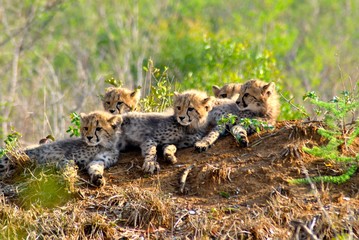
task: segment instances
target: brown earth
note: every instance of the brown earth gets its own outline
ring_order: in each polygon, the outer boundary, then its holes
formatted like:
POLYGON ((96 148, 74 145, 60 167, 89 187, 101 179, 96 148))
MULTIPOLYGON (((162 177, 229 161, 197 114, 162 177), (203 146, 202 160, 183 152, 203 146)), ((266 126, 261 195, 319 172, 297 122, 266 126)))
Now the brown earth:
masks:
MULTIPOLYGON (((174 165, 163 162, 160 157, 161 170, 159 174, 152 176, 144 176, 140 169, 143 159, 138 152, 124 153, 118 165, 106 172, 107 184, 101 191, 110 192, 115 185, 124 188, 129 186, 156 192, 157 190, 170 197, 176 207, 177 212, 174 221, 182 223, 181 214, 201 217, 205 215, 211 223, 203 229, 199 226, 197 231, 207 233, 202 235, 197 232, 197 236, 224 237, 226 232, 231 232, 227 237, 251 237, 258 238, 276 236, 286 237, 294 236, 295 221, 311 222, 316 215, 325 218, 325 208, 329 211, 353 211, 358 221, 359 205, 359 174, 357 173, 347 182, 341 185, 329 184, 305 185, 289 184, 286 180, 305 177, 305 170, 310 176, 327 175, 339 175, 343 172, 339 164, 322 160, 305 153, 301 150, 303 146, 309 147, 326 143, 316 131, 320 124, 316 122, 287 121, 278 123, 274 131, 251 136, 249 140, 252 144, 247 148, 240 148, 231 136, 227 136, 216 142, 214 146, 204 153, 198 153, 192 148, 178 150, 178 163, 174 165), (182 193, 181 194, 179 181, 184 169, 193 166, 189 173, 182 193), (256 229, 256 222, 260 225, 267 218, 275 218, 272 228, 266 227, 256 229), (238 225, 243 225, 229 228, 234 221, 238 221, 238 225), (283 228, 280 234, 274 233, 276 229, 283 228), (245 221, 249 218, 253 218, 253 224, 245 221), (263 219, 254 215, 263 215, 263 219), (282 216, 270 216, 277 214, 282 216)), ((192 223, 192 231, 183 230, 180 227, 162 230, 166 233, 160 236, 187 236, 192 238, 196 235, 196 224, 192 223)), ((359 139, 351 147, 351 151, 359 153, 359 139)), ((357 222, 353 230, 358 237, 359 226, 357 222)), ((317 236, 330 236, 331 234, 326 235, 318 229, 317 236)))
MULTIPOLYGON (((316 131, 321 126, 319 122, 286 121, 278 123, 274 131, 261 133, 250 137, 250 146, 246 148, 239 147, 231 136, 222 137, 207 152, 197 153, 194 148, 182 149, 177 152, 178 162, 174 165, 165 162, 159 157, 161 171, 154 176, 144 175, 140 169, 143 159, 139 151, 133 151, 122 154, 119 163, 105 173, 107 184, 99 189, 88 185, 86 174, 81 174, 83 184, 79 186, 79 197, 62 209, 69 217, 76 213, 92 219, 96 216, 96 225, 93 220, 84 222, 84 232, 91 238, 98 238, 111 239, 115 238, 130 239, 148 238, 155 239, 285 239, 330 239, 336 236, 344 236, 359 237, 359 174, 355 173, 349 181, 341 185, 325 183, 310 184, 289 184, 288 179, 304 178, 306 172, 310 176, 328 175, 332 176, 340 175, 345 167, 341 164, 316 158, 302 151, 303 146, 311 147, 327 143, 316 131), (190 169, 182 192, 179 181, 185 169, 190 169), (116 224, 110 226, 106 225, 108 221, 116 224)), ((347 154, 352 155, 359 152, 359 139, 357 138, 352 146, 347 150, 347 154)))

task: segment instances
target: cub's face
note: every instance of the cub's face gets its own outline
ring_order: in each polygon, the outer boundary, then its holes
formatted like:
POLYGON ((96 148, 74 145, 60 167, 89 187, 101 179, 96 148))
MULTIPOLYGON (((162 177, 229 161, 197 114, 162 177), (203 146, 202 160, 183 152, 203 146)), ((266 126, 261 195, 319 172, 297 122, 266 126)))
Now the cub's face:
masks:
POLYGON ((93 146, 100 145, 107 147, 113 146, 115 140, 117 135, 116 132, 122 122, 122 117, 119 115, 113 115, 106 112, 98 111, 96 112, 92 112, 88 114, 81 113, 81 134, 82 138, 89 146, 93 146))
POLYGON ((239 93, 241 89, 242 84, 236 83, 229 83, 220 88, 221 87, 215 86, 217 85, 212 86, 212 90, 216 98, 225 98, 232 99, 234 100, 238 98, 239 93))
POLYGON ((211 97, 208 97, 206 93, 194 90, 191 90, 181 93, 174 92, 174 112, 178 123, 184 126, 189 126, 192 128, 197 128, 202 126, 206 121, 209 112, 212 108, 212 103, 213 101, 211 97))
POLYGON ((119 88, 109 87, 111 88, 107 88, 104 96, 102 100, 105 111, 109 112, 113 114, 121 114, 126 112, 135 111, 137 107, 140 97, 140 91, 137 89, 133 91, 125 88, 119 88))
POLYGON ((268 83, 258 80, 250 80, 244 84, 241 88, 238 99, 236 101, 237 106, 241 110, 249 110, 256 113, 260 113, 265 114, 272 107, 278 103, 273 103, 277 101, 277 96, 274 83, 268 83))

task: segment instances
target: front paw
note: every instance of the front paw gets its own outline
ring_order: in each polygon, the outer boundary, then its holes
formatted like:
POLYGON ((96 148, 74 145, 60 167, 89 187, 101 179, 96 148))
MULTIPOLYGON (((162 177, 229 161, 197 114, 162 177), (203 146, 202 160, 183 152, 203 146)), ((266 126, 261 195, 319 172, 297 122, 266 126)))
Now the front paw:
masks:
POLYGON ((236 140, 237 143, 242 147, 248 147, 249 143, 248 137, 245 135, 239 134, 235 136, 234 136, 236 140))
POLYGON ((91 183, 97 187, 100 187, 105 185, 106 183, 106 181, 104 177, 102 176, 104 175, 99 174, 95 174, 91 176, 91 183))
POLYGON ((236 125, 238 126, 234 126, 231 130, 231 133, 234 137, 237 143, 242 147, 248 147, 249 143, 248 136, 247 138, 247 133, 246 128, 245 130, 242 126, 236 125))
POLYGON ((165 157, 165 160, 171 163, 172 164, 173 164, 177 163, 177 159, 175 155, 171 154, 165 154, 164 159, 165 157))
POLYGON ((155 160, 147 160, 146 162, 146 159, 142 167, 142 170, 146 173, 155 174, 153 173, 158 172, 160 171, 160 167, 157 161, 155 160))
POLYGON ((247 136, 243 136, 239 137, 236 137, 236 140, 238 144, 242 147, 248 147, 249 143, 247 136))
POLYGON ((202 152, 206 151, 211 147, 209 143, 205 141, 199 141, 195 143, 195 148, 198 152, 202 152))

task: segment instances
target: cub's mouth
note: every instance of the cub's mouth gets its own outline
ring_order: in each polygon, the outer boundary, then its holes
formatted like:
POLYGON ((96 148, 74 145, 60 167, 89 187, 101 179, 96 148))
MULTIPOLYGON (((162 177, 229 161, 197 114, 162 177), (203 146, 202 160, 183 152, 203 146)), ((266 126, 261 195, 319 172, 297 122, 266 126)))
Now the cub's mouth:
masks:
POLYGON ((88 136, 87 138, 84 139, 86 144, 89 146, 96 146, 100 144, 101 142, 102 141, 98 139, 98 140, 92 138, 91 136, 90 140, 88 136))
POLYGON ((180 118, 182 117, 177 117, 177 122, 182 125, 185 126, 186 126, 190 125, 192 121, 188 119, 180 118))

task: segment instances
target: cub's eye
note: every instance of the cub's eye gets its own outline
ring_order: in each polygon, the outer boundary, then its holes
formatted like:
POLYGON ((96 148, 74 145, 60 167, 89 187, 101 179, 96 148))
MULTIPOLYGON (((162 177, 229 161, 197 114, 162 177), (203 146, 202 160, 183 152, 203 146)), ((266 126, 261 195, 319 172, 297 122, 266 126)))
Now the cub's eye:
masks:
POLYGON ((101 127, 97 127, 96 130, 97 131, 101 131, 103 129, 101 127))
POLYGON ((179 106, 177 106, 177 110, 181 110, 181 107, 179 106))
POLYGON ((221 94, 220 96, 223 98, 227 98, 227 94, 221 94))
POLYGON ((244 97, 248 97, 249 95, 249 93, 245 93, 244 96, 244 97))
POLYGON ((84 130, 87 131, 88 129, 88 127, 84 127, 84 130))
POLYGON ((116 104, 119 105, 123 104, 123 102, 121 101, 116 104))
POLYGON ((110 104, 109 100, 107 103, 106 101, 106 104, 110 105, 110 104))
POLYGON ((257 106, 260 107, 261 106, 260 103, 257 103, 257 106))
POLYGON ((189 107, 188 110, 189 111, 193 111, 195 109, 193 107, 189 107))

